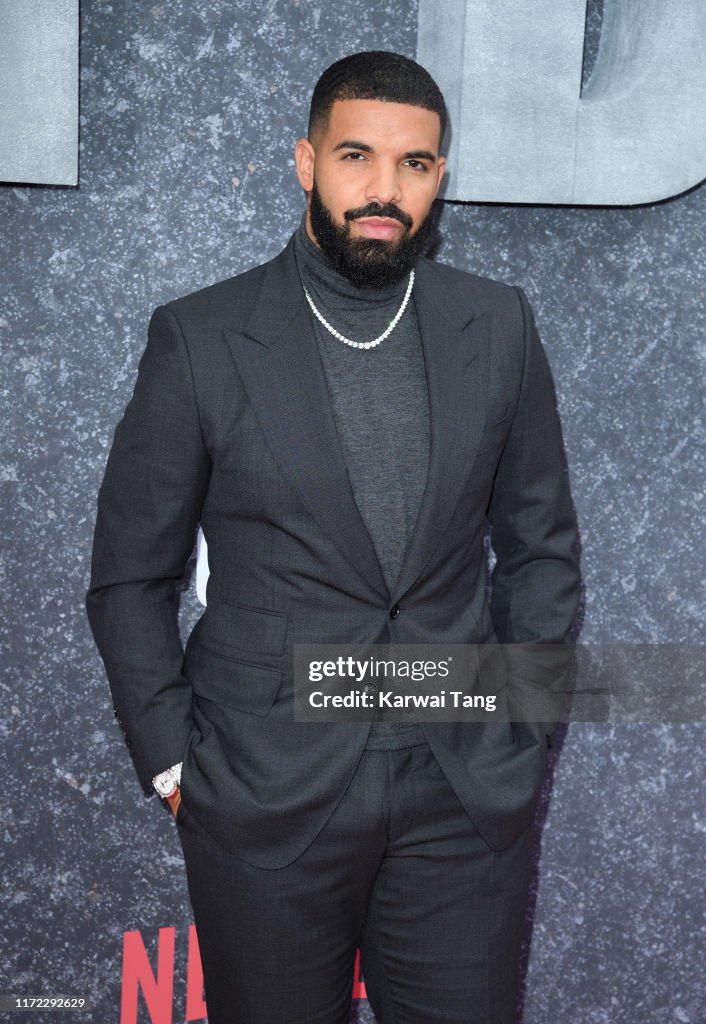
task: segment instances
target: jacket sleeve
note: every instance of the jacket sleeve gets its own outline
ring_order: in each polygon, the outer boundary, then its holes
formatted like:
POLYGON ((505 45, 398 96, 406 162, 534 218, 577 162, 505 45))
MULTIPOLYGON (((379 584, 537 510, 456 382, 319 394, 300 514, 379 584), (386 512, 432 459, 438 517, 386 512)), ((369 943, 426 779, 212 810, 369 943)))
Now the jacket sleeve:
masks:
POLYGON ((550 736, 560 716, 571 671, 572 650, 567 646, 580 595, 577 524, 569 489, 568 473, 552 378, 527 297, 520 288, 516 288, 522 312, 525 360, 521 389, 510 431, 497 471, 488 512, 492 546, 497 559, 492 576, 491 611, 496 634, 503 645, 508 674, 508 703, 511 719, 537 722, 537 728, 550 736))
POLYGON ((202 434, 189 355, 177 317, 166 307, 157 307, 150 321, 147 347, 141 359, 133 396, 116 430, 98 500, 90 583, 86 603, 89 621, 108 676, 115 711, 142 786, 149 791, 152 776, 181 760, 191 727, 191 686, 182 674, 183 650, 178 629, 178 588, 190 556, 210 476, 211 462, 202 434))

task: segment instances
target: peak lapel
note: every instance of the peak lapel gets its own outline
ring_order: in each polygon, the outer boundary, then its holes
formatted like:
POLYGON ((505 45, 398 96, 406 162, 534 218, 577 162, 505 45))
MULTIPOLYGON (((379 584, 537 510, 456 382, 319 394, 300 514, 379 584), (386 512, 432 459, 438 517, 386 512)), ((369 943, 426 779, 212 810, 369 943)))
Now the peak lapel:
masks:
POLYGON ((283 253, 268 265, 259 297, 244 332, 226 331, 227 340, 255 413, 277 463, 304 504, 348 561, 385 600, 389 600, 389 592, 369 534, 356 504, 340 447, 325 376, 311 319, 296 268, 292 240, 283 253))
POLYGON ((393 600, 400 599, 418 577, 437 546, 450 521, 470 472, 485 420, 489 355, 488 350, 491 314, 486 311, 477 315, 473 308, 464 304, 457 291, 450 287, 442 270, 429 261, 420 259, 417 266, 414 296, 424 356, 429 396, 431 445, 427 480, 418 515, 393 594, 393 600))

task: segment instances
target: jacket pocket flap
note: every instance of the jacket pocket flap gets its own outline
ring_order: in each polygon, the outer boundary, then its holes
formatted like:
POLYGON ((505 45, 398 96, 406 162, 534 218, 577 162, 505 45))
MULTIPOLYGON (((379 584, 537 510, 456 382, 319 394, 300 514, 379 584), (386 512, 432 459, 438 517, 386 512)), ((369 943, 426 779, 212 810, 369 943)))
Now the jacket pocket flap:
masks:
POLYGON ((248 606, 221 598, 210 602, 200 624, 203 639, 211 639, 219 647, 237 648, 241 650, 279 655, 284 652, 287 629, 287 614, 248 606))
POLYGON ((202 645, 188 652, 184 664, 184 673, 190 681, 194 692, 197 696, 245 713, 265 716, 272 706, 281 683, 281 670, 256 665, 206 650, 202 645))

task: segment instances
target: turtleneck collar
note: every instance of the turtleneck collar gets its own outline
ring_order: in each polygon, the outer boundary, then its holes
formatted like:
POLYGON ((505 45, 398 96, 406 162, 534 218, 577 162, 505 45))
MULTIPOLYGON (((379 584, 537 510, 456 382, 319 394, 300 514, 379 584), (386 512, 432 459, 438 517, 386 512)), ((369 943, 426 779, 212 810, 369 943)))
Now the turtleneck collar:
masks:
POLYGON ((346 278, 337 271, 332 262, 310 238, 306 229, 306 212, 295 233, 295 254, 300 277, 314 297, 324 301, 329 309, 357 311, 370 310, 379 307, 385 307, 392 302, 401 301, 408 284, 407 276, 395 284, 381 289, 363 289, 355 286, 346 278))

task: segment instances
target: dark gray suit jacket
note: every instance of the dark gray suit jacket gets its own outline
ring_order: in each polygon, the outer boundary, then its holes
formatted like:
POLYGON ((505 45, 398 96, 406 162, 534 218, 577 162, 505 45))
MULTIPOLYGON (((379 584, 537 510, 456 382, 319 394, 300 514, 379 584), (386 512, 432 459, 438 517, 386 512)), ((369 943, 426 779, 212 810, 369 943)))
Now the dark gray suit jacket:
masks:
MULTIPOLYGON (((254 864, 275 868, 291 862, 312 841, 336 806, 362 755, 370 725, 293 722, 292 649, 296 643, 404 643, 565 642, 579 598, 576 534, 551 376, 523 291, 423 259, 418 262, 414 292, 428 381, 431 429, 430 471, 417 521, 394 593, 388 593, 372 542, 356 506, 339 445, 310 313, 300 284, 291 242, 277 259, 156 309, 132 399, 118 425, 99 498, 87 612, 111 685, 114 705, 144 787, 162 769, 183 759, 183 805, 223 846, 254 864), (200 522, 209 547, 208 606, 183 650, 176 622, 177 591, 200 522), (497 557, 490 606, 486 596, 485 517, 497 557)), ((425 723, 424 732, 445 774, 489 846, 502 850, 530 823, 541 786, 550 723, 425 723)))

